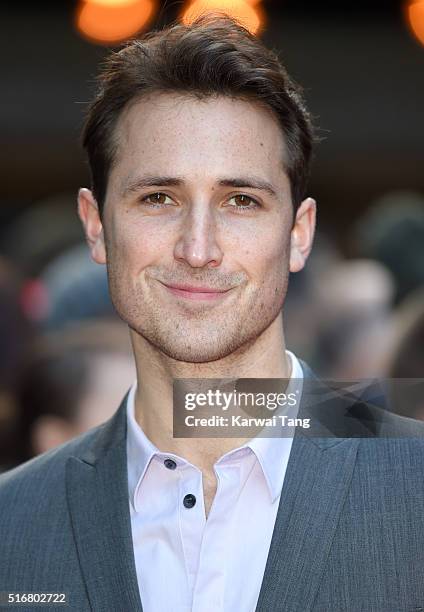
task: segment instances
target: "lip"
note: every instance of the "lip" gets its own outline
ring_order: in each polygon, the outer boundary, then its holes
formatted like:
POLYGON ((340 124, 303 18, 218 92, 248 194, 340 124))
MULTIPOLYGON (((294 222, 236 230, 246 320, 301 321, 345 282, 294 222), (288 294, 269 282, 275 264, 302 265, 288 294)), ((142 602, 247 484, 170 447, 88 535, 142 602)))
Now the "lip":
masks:
POLYGON ((188 285, 169 285, 162 283, 161 284, 173 294, 180 297, 192 300, 198 300, 208 301, 215 300, 220 298, 230 291, 230 289, 224 290, 219 290, 207 287, 199 287, 188 285))

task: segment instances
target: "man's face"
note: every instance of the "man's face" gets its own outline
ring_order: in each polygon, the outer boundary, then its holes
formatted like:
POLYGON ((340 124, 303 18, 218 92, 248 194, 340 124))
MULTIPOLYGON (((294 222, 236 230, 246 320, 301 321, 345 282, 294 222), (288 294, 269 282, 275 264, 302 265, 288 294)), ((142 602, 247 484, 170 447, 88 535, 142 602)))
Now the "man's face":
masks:
MULTIPOLYGON (((282 133, 271 113, 256 104, 224 97, 197 100, 193 97, 168 93, 151 95, 135 103, 124 112, 117 125, 115 135, 119 144, 115 163, 110 174, 102 222, 97 217, 95 206, 82 216, 94 257, 98 262, 107 263, 111 296, 118 313, 135 331, 168 356, 186 362, 209 362, 225 357, 255 339, 279 316, 287 288, 289 269, 296 270, 303 266, 294 250, 292 233, 293 215, 289 182, 284 166, 286 152, 282 133)), ((84 206, 81 202, 88 194, 80 195, 80 213, 84 206)))

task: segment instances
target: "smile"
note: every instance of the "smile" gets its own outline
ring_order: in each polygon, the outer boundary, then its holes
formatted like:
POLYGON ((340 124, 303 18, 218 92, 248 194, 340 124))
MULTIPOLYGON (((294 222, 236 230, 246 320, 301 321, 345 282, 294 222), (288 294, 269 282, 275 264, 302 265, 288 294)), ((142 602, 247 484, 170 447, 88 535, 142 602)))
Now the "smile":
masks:
POLYGON ((169 292, 178 297, 195 301, 214 301, 219 299, 229 293, 230 289, 221 291, 212 288, 202 287, 197 287, 186 285, 166 285, 161 283, 169 292))

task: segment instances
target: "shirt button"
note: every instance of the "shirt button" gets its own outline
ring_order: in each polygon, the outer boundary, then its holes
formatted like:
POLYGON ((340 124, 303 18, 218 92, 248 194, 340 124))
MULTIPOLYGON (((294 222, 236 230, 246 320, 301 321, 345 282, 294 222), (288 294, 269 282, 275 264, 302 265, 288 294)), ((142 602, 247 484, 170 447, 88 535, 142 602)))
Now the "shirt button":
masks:
POLYGON ((192 508, 196 503, 196 499, 194 495, 192 494, 188 494, 184 496, 183 503, 186 508, 192 508))
POLYGON ((164 460, 164 464, 168 469, 173 470, 176 468, 176 462, 173 460, 168 458, 164 460))

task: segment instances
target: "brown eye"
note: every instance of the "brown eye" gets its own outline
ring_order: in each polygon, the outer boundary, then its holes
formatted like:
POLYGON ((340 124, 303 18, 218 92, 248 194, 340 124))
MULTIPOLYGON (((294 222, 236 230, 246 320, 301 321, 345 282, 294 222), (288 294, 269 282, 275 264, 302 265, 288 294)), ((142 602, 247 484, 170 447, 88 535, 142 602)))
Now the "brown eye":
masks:
POLYGON ((166 208, 170 206, 175 205, 175 203, 171 197, 166 194, 162 192, 156 192, 154 193, 148 194, 140 198, 140 203, 152 209, 157 209, 166 208))
POLYGON ((257 208, 260 206, 258 202, 250 196, 243 194, 239 194, 232 197, 231 200, 236 204, 232 206, 236 210, 248 210, 257 208))
POLYGON ((159 192, 152 194, 146 196, 145 201, 146 201, 153 204, 165 204, 166 202, 166 198, 167 198, 166 194, 159 192))
POLYGON ((244 206, 248 204, 250 200, 251 199, 247 197, 249 196, 242 195, 238 195, 234 197, 237 204, 238 205, 244 206))

